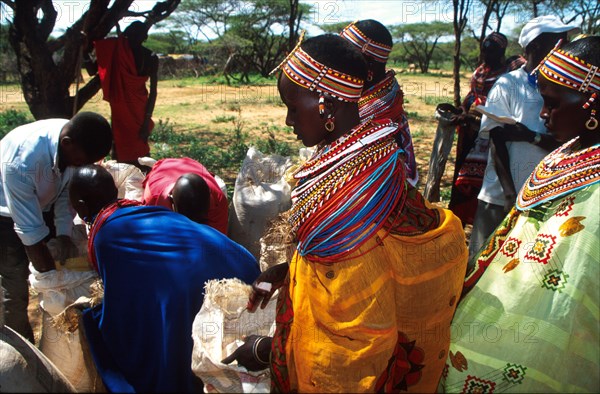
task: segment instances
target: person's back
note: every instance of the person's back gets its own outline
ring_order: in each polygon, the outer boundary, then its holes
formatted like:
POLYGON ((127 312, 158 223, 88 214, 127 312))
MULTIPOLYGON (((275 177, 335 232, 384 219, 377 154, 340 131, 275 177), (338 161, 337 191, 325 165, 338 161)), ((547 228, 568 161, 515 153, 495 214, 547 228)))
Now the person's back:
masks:
POLYGON ((403 98, 404 94, 395 76, 394 70, 386 68, 388 58, 393 46, 392 36, 388 29, 382 24, 376 20, 368 19, 354 22, 345 27, 339 35, 359 49, 365 58, 368 68, 368 75, 358 104, 360 117, 363 122, 369 119, 382 120, 390 119, 399 125, 399 132, 397 136, 397 143, 403 151, 403 158, 407 176, 407 180, 412 186, 416 186, 418 179, 418 172, 410 128, 403 104, 403 98))
POLYGON ((209 191, 210 198, 208 211, 204 223, 218 230, 224 234, 227 234, 228 217, 228 204, 227 197, 221 189, 216 179, 202 164, 197 161, 187 157, 181 158, 168 158, 157 161, 145 178, 143 182, 144 191, 143 202, 146 205, 157 205, 166 207, 172 209, 173 203, 172 199, 175 186, 179 178, 185 174, 195 174, 200 176, 205 181, 209 191))
POLYGON ((107 387, 112 391, 192 391, 198 389, 198 382, 191 370, 191 354, 193 345, 191 331, 193 320, 202 305, 204 284, 209 279, 237 278, 250 284, 259 273, 255 259, 242 247, 211 227, 193 222, 184 216, 162 207, 150 206, 135 206, 116 209, 94 235, 93 246, 100 275, 104 283, 104 302, 85 314, 86 335, 90 342, 95 361, 107 387))

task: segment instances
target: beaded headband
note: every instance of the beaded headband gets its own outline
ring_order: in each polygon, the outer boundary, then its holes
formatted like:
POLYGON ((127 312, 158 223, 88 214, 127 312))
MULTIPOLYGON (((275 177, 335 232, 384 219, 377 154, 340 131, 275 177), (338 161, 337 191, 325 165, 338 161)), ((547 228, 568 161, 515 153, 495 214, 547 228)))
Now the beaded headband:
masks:
POLYGON ((340 36, 346 39, 360 49, 362 53, 366 53, 372 57, 377 61, 385 64, 392 49, 392 47, 372 40, 368 37, 355 26, 356 21, 350 24, 341 31, 340 36))
POLYGON ((326 66, 315 60, 300 47, 301 42, 304 34, 301 34, 300 41, 293 50, 278 67, 271 71, 271 74, 282 68, 284 74, 293 82, 312 91, 316 91, 320 93, 328 93, 341 101, 356 102, 360 99, 362 90, 364 83, 362 79, 337 71, 326 66))
POLYGON ((582 92, 600 92, 600 73, 597 72, 599 67, 588 63, 560 49, 554 48, 548 55, 540 65, 539 68, 540 73, 549 80, 560 85, 582 92))

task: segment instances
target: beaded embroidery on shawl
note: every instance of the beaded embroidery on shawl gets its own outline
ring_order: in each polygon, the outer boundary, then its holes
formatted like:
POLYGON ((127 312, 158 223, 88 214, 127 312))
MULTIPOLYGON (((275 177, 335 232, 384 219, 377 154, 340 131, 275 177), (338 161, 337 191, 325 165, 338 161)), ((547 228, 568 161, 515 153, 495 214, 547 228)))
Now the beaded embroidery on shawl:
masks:
POLYGON ((294 176, 299 183, 292 193, 292 206, 290 221, 299 238, 298 250, 299 254, 323 262, 340 261, 362 244, 373 234, 383 227, 388 217, 406 196, 404 189, 405 177, 401 162, 398 158, 399 150, 394 138, 397 131, 396 125, 390 122, 381 124, 365 122, 330 145, 324 145, 319 148, 313 157, 297 170, 294 176))
POLYGON ((530 176, 517 196, 516 208, 520 210, 530 209, 546 201, 551 200, 599 181, 600 177, 600 145, 595 145, 583 150, 577 150, 579 137, 576 137, 551 153, 543 159, 530 176))

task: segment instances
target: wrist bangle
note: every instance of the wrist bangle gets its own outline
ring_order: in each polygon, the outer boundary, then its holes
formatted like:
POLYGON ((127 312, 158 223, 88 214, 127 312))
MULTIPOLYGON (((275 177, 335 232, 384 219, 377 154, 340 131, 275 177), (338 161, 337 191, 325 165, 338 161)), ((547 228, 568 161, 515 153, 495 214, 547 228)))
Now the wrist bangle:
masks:
POLYGON ((256 361, 265 366, 269 365, 269 361, 263 361, 258 355, 258 347, 261 341, 267 338, 266 336, 262 336, 254 342, 252 350, 253 355, 256 361))
POLYGON ((539 145, 540 141, 541 143, 542 135, 539 133, 535 133, 535 136, 532 142, 535 145, 539 145))

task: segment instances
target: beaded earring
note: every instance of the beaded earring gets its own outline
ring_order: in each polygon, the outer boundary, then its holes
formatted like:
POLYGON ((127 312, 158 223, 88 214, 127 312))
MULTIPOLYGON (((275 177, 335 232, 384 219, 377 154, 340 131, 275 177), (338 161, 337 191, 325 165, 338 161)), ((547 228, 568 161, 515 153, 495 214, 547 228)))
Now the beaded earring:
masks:
POLYGON ((586 121, 585 126, 587 129, 591 131, 596 129, 598 127, 599 123, 595 116, 596 112, 595 108, 591 110, 590 118, 586 121))
MULTIPOLYGON (((595 108, 591 110, 590 118, 586 121, 585 125, 586 129, 591 130, 595 130, 598 126, 599 123, 595 116, 596 112, 595 108)), ((582 108, 585 110, 589 109, 590 107, 594 102, 597 97, 597 93, 594 92, 590 97, 587 102, 583 104, 582 108)))
POLYGON ((320 94, 319 99, 318 106, 319 114, 322 118, 325 113, 325 99, 323 94, 320 94))
POLYGON ((332 116, 332 114, 329 114, 325 123, 325 128, 328 132, 332 132, 335 128, 335 117, 332 116))
POLYGON ((368 70, 367 77, 367 81, 372 81, 373 79, 373 72, 372 70, 368 70))

